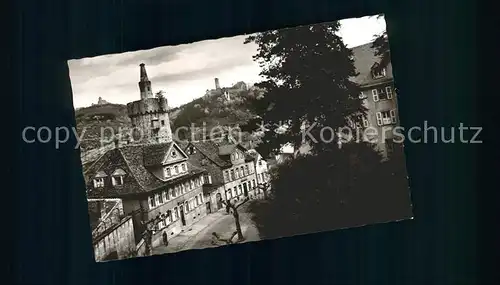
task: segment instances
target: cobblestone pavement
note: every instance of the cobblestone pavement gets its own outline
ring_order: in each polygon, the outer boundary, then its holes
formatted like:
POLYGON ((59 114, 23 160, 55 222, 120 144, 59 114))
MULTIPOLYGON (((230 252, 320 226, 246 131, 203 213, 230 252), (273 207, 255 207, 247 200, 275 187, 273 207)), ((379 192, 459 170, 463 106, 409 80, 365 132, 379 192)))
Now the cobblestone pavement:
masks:
MULTIPOLYGON (((232 214, 226 214, 225 210, 223 209, 215 213, 210 214, 205 217, 192 226, 191 230, 186 231, 181 233, 175 237, 171 238, 168 246, 161 245, 153 249, 153 255, 159 254, 172 253, 192 249, 200 249, 219 246, 223 244, 213 245, 212 242, 212 233, 215 232, 219 234, 222 238, 228 238, 236 229, 234 218, 232 214)), ((245 242, 258 241, 259 237, 258 231, 251 221, 251 214, 246 211, 249 204, 253 201, 250 201, 238 208, 240 216, 240 223, 245 241, 245 242)))

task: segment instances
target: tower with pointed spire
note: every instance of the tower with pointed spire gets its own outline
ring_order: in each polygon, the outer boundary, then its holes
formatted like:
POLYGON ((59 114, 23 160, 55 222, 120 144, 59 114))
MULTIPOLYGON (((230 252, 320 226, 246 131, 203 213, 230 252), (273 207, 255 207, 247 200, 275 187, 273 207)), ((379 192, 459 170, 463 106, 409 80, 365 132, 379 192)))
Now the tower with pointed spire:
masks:
POLYGON ((139 87, 140 91, 141 99, 153 98, 153 94, 151 86, 151 82, 148 78, 148 77, 144 63, 140 63, 140 76, 139 87))
POLYGON ((164 96, 156 97, 154 96, 151 86, 151 82, 148 78, 144 62, 140 66, 140 76, 139 87, 141 100, 135 101, 127 104, 127 111, 135 131, 132 140, 134 142, 151 144, 154 143, 164 143, 172 141, 172 134, 168 112, 168 105, 167 100, 164 96))

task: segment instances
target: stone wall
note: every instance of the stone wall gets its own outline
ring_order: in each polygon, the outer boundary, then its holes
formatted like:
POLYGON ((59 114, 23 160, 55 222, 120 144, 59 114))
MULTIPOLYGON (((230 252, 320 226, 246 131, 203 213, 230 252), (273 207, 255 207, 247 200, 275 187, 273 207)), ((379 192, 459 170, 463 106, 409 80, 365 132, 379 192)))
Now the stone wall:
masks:
MULTIPOLYGON (((168 142, 172 140, 172 134, 168 112, 168 107, 165 99, 151 98, 132 102, 127 104, 127 111, 132 123, 132 127, 142 130, 143 134, 141 142, 156 142, 156 137, 158 137, 158 142, 168 142), (151 124, 153 119, 158 119, 159 129, 156 135, 151 124)), ((134 140, 140 139, 139 134, 134 134, 134 140)))
POLYGON ((133 223, 131 217, 127 216, 118 224, 111 228, 97 239, 94 242, 94 256, 96 261, 106 261, 109 255, 116 254, 119 260, 136 256, 136 246, 133 229, 133 223))

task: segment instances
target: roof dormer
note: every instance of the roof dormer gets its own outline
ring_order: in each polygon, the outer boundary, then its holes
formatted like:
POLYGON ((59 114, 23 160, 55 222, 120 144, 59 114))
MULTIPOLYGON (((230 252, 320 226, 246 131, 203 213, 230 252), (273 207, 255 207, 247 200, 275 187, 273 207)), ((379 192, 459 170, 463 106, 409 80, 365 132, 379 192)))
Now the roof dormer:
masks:
POLYGON ((371 69, 372 78, 375 79, 381 78, 386 76, 386 69, 385 67, 381 68, 379 64, 380 63, 374 63, 371 69))
POLYGON ((93 181, 94 187, 95 188, 100 188, 105 186, 105 179, 107 176, 107 174, 103 171, 99 171, 94 177, 93 181))
POLYGON ((127 173, 123 170, 119 168, 115 170, 111 176, 112 178, 112 182, 113 186, 119 186, 123 185, 124 182, 123 179, 126 174, 127 173))

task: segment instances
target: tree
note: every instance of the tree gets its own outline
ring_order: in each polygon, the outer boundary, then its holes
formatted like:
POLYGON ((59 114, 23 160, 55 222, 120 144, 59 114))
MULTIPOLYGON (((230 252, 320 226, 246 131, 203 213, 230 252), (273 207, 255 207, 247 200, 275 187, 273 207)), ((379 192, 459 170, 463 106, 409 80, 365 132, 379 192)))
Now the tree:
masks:
POLYGON ((252 109, 256 113, 256 117, 243 127, 243 131, 254 131, 260 129, 275 129, 282 125, 287 125, 286 132, 279 134, 273 131, 267 131, 262 139, 263 143, 258 146, 258 150, 264 157, 268 157, 270 153, 278 151, 283 144, 290 143, 296 147, 301 146, 304 140, 313 146, 312 152, 318 153, 332 147, 332 143, 323 143, 319 140, 321 129, 326 126, 335 130, 348 124, 347 117, 352 115, 356 122, 361 123, 361 116, 366 111, 359 98, 359 87, 349 79, 357 75, 353 62, 352 51, 346 47, 341 38, 337 35, 340 25, 337 21, 336 22, 264 32, 246 38, 245 43, 253 42, 258 45, 258 53, 253 57, 261 66, 261 75, 265 80, 255 85, 263 90, 263 96, 253 100, 252 109), (313 138, 307 136, 303 138, 301 129, 304 125, 312 128, 309 132, 313 138), (264 126, 259 125, 264 122, 264 126))
POLYGON ((152 239, 154 231, 157 230, 159 222, 165 219, 167 214, 167 216, 172 214, 169 210, 166 214, 159 214, 154 218, 147 221, 141 221, 141 222, 144 227, 144 231, 142 234, 143 240, 144 238, 145 250, 145 255, 149 257, 152 253, 152 239))
MULTIPOLYGON (((386 30, 381 33, 377 35, 375 35, 376 37, 371 47, 375 49, 375 55, 379 57, 380 58, 378 66, 375 67, 375 71, 378 72, 382 69, 386 67, 389 63, 391 59, 390 56, 390 49, 388 40, 387 31, 386 30)), ((380 14, 375 17, 379 18, 383 18, 385 16, 382 14, 380 14)))
POLYGON ((270 190, 271 186, 271 184, 267 182, 262 182, 264 183, 258 183, 257 185, 257 189, 258 189, 263 191, 264 197, 266 200, 268 197, 268 191, 270 190))
MULTIPOLYGON (((284 132, 266 131, 258 150, 264 156, 279 149, 284 143, 291 143, 297 148, 305 141, 311 148, 311 155, 297 157, 278 166, 271 180, 273 195, 261 203, 249 205, 261 237, 272 238, 398 219, 411 216, 411 212, 405 176, 394 174, 391 164, 381 162, 382 157, 369 142, 344 142, 340 148, 335 140, 325 136, 325 130, 332 132, 346 126, 361 125, 361 115, 366 111, 359 97, 359 87, 349 79, 356 76, 351 50, 347 48, 337 34, 339 22, 329 23, 261 33, 248 37, 246 41, 258 44, 258 52, 253 58, 260 63, 265 80, 257 85, 264 90, 263 98, 254 100, 254 109, 257 115, 253 123, 265 122, 268 129, 285 124, 284 132), (302 137, 303 126, 311 136, 302 137)), ((246 125, 250 130, 256 126, 246 125)))
POLYGON ((156 98, 160 98, 158 99, 164 98, 164 95, 165 91, 161 90, 159 90, 159 91, 155 93, 156 98))
POLYGON ((243 204, 249 200, 249 198, 245 196, 245 199, 241 202, 239 204, 233 203, 230 200, 226 201, 220 197, 220 201, 227 207, 231 210, 235 221, 237 235, 238 237, 238 241, 240 241, 244 239, 240 224, 238 208, 242 206, 243 204))
POLYGON ((233 241, 234 237, 238 234, 238 231, 234 231, 231 236, 227 239, 224 239, 219 236, 216 232, 213 232, 212 235, 214 237, 214 241, 213 239, 212 244, 217 244, 217 242, 223 242, 227 245, 234 244, 235 242, 233 241))
POLYGON ((253 203, 248 210, 254 214, 252 218, 259 231, 260 236, 264 238, 273 238, 335 229, 396 220, 411 217, 411 212, 406 175, 397 174, 389 163, 380 162, 381 157, 369 144, 357 143, 349 143, 343 145, 341 149, 336 148, 322 154, 300 157, 278 166, 279 175, 273 178, 272 183, 273 195, 267 200, 260 203, 253 203))

